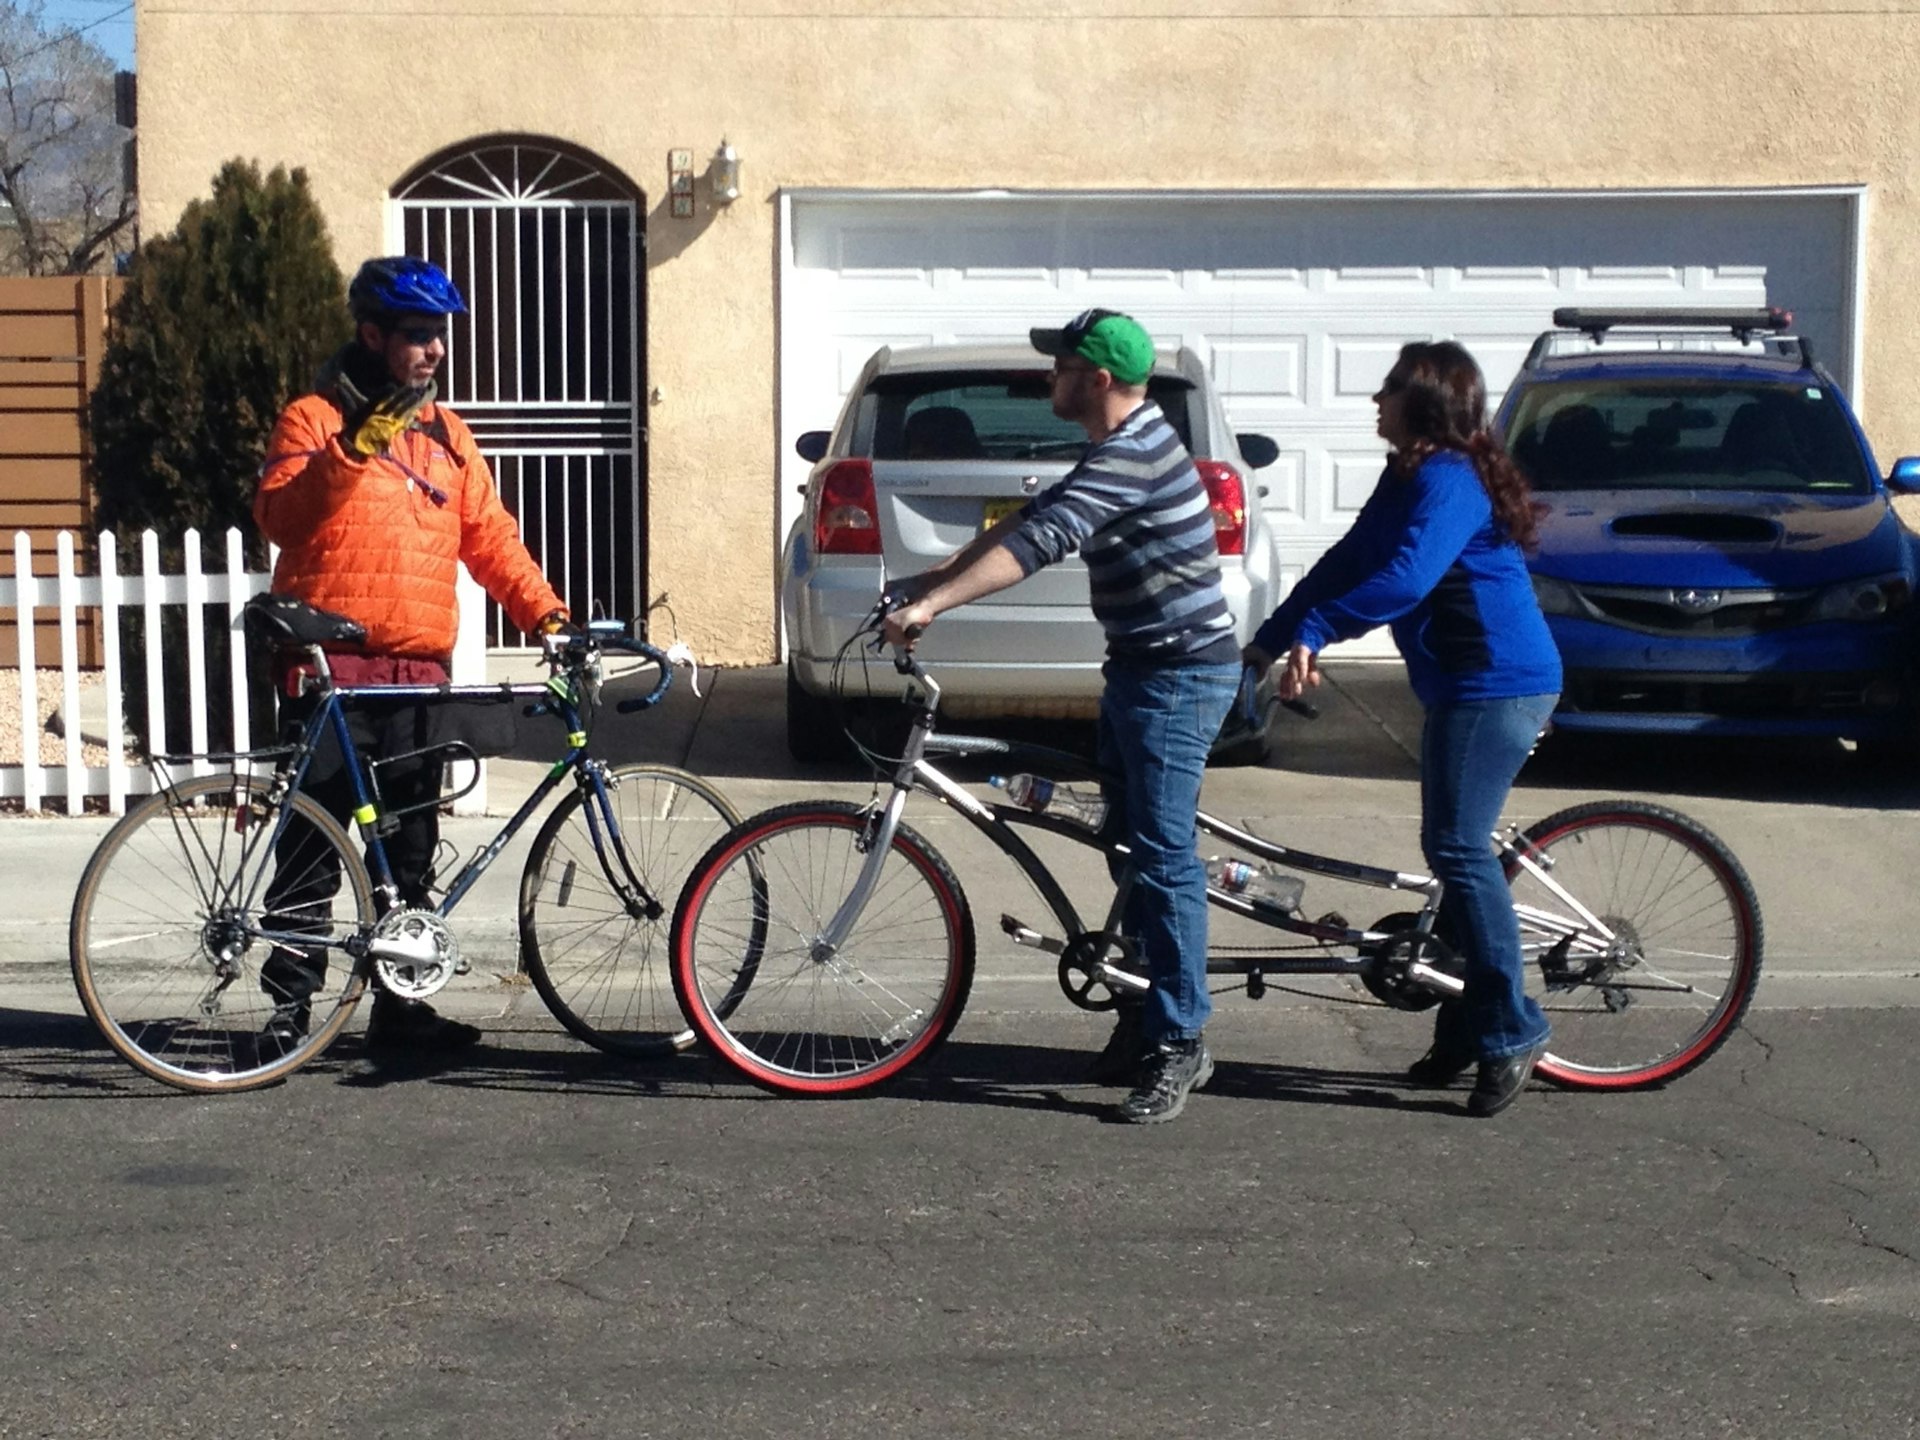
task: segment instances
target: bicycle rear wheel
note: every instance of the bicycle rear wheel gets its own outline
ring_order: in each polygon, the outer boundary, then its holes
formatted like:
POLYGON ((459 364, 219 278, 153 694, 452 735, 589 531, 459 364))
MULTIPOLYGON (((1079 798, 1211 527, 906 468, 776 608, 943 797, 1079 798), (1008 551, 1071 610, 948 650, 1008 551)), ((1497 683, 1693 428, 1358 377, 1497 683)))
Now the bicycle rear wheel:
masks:
POLYGON ((141 1072, 164 1083, 195 1092, 243 1091, 285 1078, 335 1040, 365 988, 365 966, 337 948, 373 922, 374 899, 364 864, 341 826, 304 793, 271 805, 265 781, 227 776, 194 780, 159 792, 132 809, 106 836, 83 872, 70 922, 70 962, 81 1003, 111 1046, 141 1072), (264 1035, 268 1021, 289 1001, 288 976, 297 970, 314 989, 305 1002, 305 1034, 277 1040, 264 1035), (284 809, 287 826, 277 847, 272 836, 284 809), (274 914, 265 907, 270 885, 280 897, 274 914))
POLYGON ((694 862, 742 818, 716 787, 691 774, 668 766, 641 764, 609 771, 608 798, 620 836, 606 835, 602 810, 577 788, 562 799, 537 835, 521 879, 519 910, 523 963, 536 990, 553 1014, 573 1035, 609 1053, 638 1057, 670 1054, 691 1044, 694 1037, 674 996, 668 958, 668 939, 674 905, 694 862), (662 909, 652 918, 622 898, 636 880, 662 909))
POLYGON ((935 849, 905 824, 898 827, 873 891, 845 943, 826 954, 816 942, 852 889, 864 863, 869 810, 850 804, 807 802, 764 811, 724 836, 697 865, 681 897, 672 932, 673 982, 686 1017, 715 1055, 745 1078, 780 1093, 801 1096, 844 1096, 878 1085, 931 1054, 949 1034, 964 1009, 974 969, 975 941, 971 915, 959 883, 935 849))
POLYGON ((1604 801, 1575 807, 1541 820, 1524 833, 1527 853, 1541 874, 1510 856, 1506 867, 1520 921, 1528 987, 1554 1026, 1549 1052, 1539 1063, 1538 1074, 1574 1089, 1626 1089, 1662 1085, 1703 1063, 1733 1032, 1752 999, 1761 963, 1763 930, 1758 901, 1743 868, 1722 841, 1686 816, 1662 807, 1630 801, 1604 801))

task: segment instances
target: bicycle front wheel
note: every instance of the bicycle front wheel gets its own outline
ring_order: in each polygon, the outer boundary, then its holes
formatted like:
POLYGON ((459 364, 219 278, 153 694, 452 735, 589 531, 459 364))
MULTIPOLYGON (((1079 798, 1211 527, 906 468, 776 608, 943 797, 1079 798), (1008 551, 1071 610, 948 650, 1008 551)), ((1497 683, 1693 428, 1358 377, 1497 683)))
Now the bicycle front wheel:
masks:
POLYGON ((694 1040, 672 991, 667 944, 674 904, 696 860, 742 818, 718 789, 696 776, 668 766, 643 764, 614 769, 606 775, 609 809, 618 834, 610 834, 598 801, 577 788, 560 801, 536 838, 521 880, 519 913, 523 961, 530 980, 554 1016, 575 1036, 609 1053, 638 1057, 671 1054, 694 1040))
POLYGON ((1608 800, 1572 808, 1539 821, 1525 833, 1526 863, 1512 855, 1506 864, 1522 935, 1529 991, 1546 1011, 1554 1033, 1537 1073, 1574 1089, 1631 1089, 1663 1084, 1704 1063, 1735 1029, 1753 997, 1761 962, 1763 927, 1757 898, 1743 868, 1721 840, 1689 818, 1661 806, 1608 800))
POLYGON ((975 940, 970 912, 958 881, 937 851, 905 824, 898 827, 868 900, 843 943, 830 950, 819 940, 862 873, 870 811, 856 805, 810 802, 771 809, 733 829, 700 860, 681 896, 672 932, 673 983, 686 1017, 715 1055, 745 1078, 780 1093, 806 1097, 854 1094, 893 1078, 934 1051, 953 1029, 964 1008, 975 965, 975 940))
POLYGON ((340 1032, 365 986, 365 969, 341 948, 373 922, 374 899, 365 866, 340 824, 304 793, 272 804, 264 781, 227 776, 198 779, 159 792, 134 808, 108 833, 82 875, 70 923, 70 962, 81 1002, 110 1045, 141 1072, 170 1085, 196 1092, 242 1091, 284 1078, 326 1048, 340 1032))

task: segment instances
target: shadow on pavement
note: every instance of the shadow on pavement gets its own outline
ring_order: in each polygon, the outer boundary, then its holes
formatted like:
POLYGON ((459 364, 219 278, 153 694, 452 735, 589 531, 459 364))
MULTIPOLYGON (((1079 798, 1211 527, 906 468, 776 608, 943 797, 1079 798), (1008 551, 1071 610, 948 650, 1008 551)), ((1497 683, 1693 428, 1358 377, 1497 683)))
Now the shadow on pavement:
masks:
MULTIPOLYGON (((1883 809, 1920 807, 1920 762, 1900 769, 1827 740, 1764 740, 1685 736, 1571 734, 1551 735, 1520 776, 1520 787, 1580 788, 1597 794, 1648 793, 1883 809)), ((645 761, 679 766, 719 779, 789 780, 804 789, 868 780, 872 771, 863 763, 805 764, 792 760, 786 747, 784 670, 768 666, 704 671, 698 698, 682 676, 663 704, 653 711, 622 717, 612 704, 641 688, 636 677, 610 680, 593 732, 596 752, 617 763, 645 761)), ((1335 661, 1324 669, 1326 683, 1311 696, 1321 713, 1313 722, 1283 712, 1276 723, 1274 752, 1265 770, 1308 777, 1415 780, 1423 714, 1397 662, 1335 661)), ((945 723, 949 732, 986 735, 1092 755, 1096 733, 1091 721, 967 719, 945 723)), ((551 722, 525 722, 511 759, 552 762, 563 740, 551 722)), ((971 782, 995 767, 984 761, 955 773, 971 782)), ((1214 785, 1261 771, 1214 770, 1214 785)), ((891 701, 876 700, 877 711, 894 712, 891 701)))
POLYGON ((1558 733, 1549 736, 1522 771, 1517 788, 1540 787, 1586 789, 1601 794, 1624 791, 1793 804, 1821 804, 1863 809, 1895 810, 1920 806, 1920 769, 1901 769, 1844 748, 1838 740, 1740 739, 1685 736, 1628 736, 1558 733))
POLYGON ((11 1099, 149 1099, 175 1092, 147 1081, 108 1047, 91 1021, 84 1016, 0 1006, 0 1097, 11 1099))
MULTIPOLYGON (((636 1096, 663 1100, 733 1098, 742 1102, 805 1103, 752 1088, 697 1052, 648 1062, 573 1050, 517 1049, 486 1043, 460 1056, 418 1060, 383 1059, 375 1065, 343 1055, 339 1084, 361 1087, 418 1081, 465 1089, 636 1096)), ((950 1041, 920 1069, 863 1095, 817 1103, 856 1104, 870 1100, 897 1100, 1052 1112, 1110 1121, 1123 1091, 1090 1086, 1083 1077, 1089 1057, 1084 1049, 1014 1043, 950 1041)), ((1398 1073, 1321 1070, 1301 1066, 1220 1061, 1205 1094, 1241 1100, 1463 1113, 1464 1091, 1446 1098, 1422 1093, 1411 1096, 1398 1073)))

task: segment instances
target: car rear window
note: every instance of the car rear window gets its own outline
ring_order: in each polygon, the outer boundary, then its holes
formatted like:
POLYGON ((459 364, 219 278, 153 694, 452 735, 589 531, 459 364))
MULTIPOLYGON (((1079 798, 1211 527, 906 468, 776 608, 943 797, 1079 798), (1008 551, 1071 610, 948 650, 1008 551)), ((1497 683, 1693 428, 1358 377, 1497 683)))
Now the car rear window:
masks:
POLYGON ((1527 386, 1507 428, 1508 448, 1537 490, 1691 488, 1780 492, 1871 493, 1874 481, 1838 395, 1825 385, 1747 382, 1623 381, 1557 381, 1527 386))
MULTIPOLYGON (((862 398, 858 434, 872 436, 871 457, 880 460, 932 460, 1078 458, 1087 446, 1087 434, 1078 424, 1057 418, 1052 411, 1047 370, 1018 371, 906 372, 877 377, 862 398)), ((1191 449, 1188 403, 1193 387, 1178 376, 1153 376, 1148 383, 1148 397, 1158 403, 1182 441, 1191 449)))

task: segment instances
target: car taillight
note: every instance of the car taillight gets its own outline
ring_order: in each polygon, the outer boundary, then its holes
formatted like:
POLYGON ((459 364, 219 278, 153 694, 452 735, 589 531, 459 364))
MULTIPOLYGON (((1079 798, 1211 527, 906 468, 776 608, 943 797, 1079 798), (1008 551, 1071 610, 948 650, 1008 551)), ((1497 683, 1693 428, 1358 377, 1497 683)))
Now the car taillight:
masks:
POLYGON ((871 460, 849 459, 835 463, 823 474, 815 506, 813 533, 816 553, 877 555, 882 552, 877 520, 877 504, 871 460))
POLYGON ((1195 465, 1208 491, 1219 553, 1223 555, 1245 555, 1247 517, 1244 486, 1238 473, 1228 463, 1214 460, 1196 460, 1195 465))

